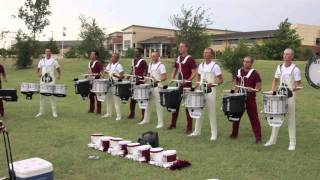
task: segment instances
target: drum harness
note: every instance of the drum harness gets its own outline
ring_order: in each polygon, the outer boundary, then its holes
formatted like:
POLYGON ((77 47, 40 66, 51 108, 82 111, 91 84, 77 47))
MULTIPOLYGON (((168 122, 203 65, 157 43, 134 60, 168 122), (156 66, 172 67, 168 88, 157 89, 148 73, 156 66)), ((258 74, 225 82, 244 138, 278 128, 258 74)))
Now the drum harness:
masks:
MULTIPOLYGON (((182 71, 182 64, 185 64, 187 61, 189 57, 190 57, 192 56, 188 55, 182 60, 184 61, 180 62, 180 57, 182 56, 178 56, 177 61, 176 61, 178 64, 179 65, 178 70, 178 80, 181 80, 183 81, 184 79, 182 71)), ((180 86, 180 82, 178 81, 178 87, 180 86)))
POLYGON ((208 83, 209 85, 207 78, 211 78, 210 77, 211 74, 209 73, 213 73, 213 70, 216 64, 215 61, 211 68, 209 72, 204 72, 204 63, 206 62, 204 62, 202 63, 201 64, 203 72, 201 72, 201 78, 199 84, 200 82, 200 86, 199 89, 203 91, 205 93, 211 93, 212 91, 212 89, 207 87, 208 83), (209 75, 209 77, 206 76, 209 75))
MULTIPOLYGON (((282 70, 281 69, 283 65, 284 64, 280 64, 278 67, 280 71, 280 84, 278 90, 278 91, 273 93, 274 95, 278 94, 279 95, 284 95, 288 97, 289 98, 293 96, 293 93, 288 86, 283 80, 282 70)), ((293 65, 294 65, 290 73, 290 76, 293 76, 293 72, 296 67, 293 63, 293 65)), ((293 77, 288 77, 291 78, 293 77)))
POLYGON ((41 81, 45 83, 51 83, 53 81, 53 77, 51 77, 50 72, 49 74, 51 66, 54 66, 54 60, 50 65, 46 65, 45 60, 47 58, 43 58, 41 61, 42 67, 43 65, 45 69, 45 73, 42 77, 41 75, 41 81))
MULTIPOLYGON (((109 65, 110 70, 106 72, 111 73, 110 75, 109 73, 110 86, 114 86, 115 82, 115 80, 113 78, 113 74, 116 70, 116 69, 119 64, 118 61, 113 69, 111 69, 111 64, 113 63, 110 63, 106 66, 108 67, 109 65)), ((119 81, 118 79, 117 81, 119 81)))
POLYGON ((148 68, 150 69, 147 71, 150 71, 150 76, 151 86, 154 87, 158 87, 158 82, 161 82, 161 80, 160 80, 152 74, 155 73, 162 64, 159 60, 158 64, 159 63, 155 70, 151 71, 153 70, 151 68, 154 63, 152 62, 150 63, 148 68))
POLYGON ((131 80, 132 84, 136 84, 138 80, 137 79, 135 72, 135 68, 138 68, 141 62, 145 60, 142 58, 138 60, 135 66, 134 63, 134 58, 132 61, 132 75, 134 76, 131 76, 131 80))
POLYGON ((245 94, 243 95, 247 96, 247 91, 245 87, 245 79, 249 79, 251 75, 254 71, 253 67, 252 69, 249 70, 249 71, 245 76, 241 76, 241 69, 238 69, 237 77, 240 78, 240 87, 241 85, 239 92, 241 94, 245 94))

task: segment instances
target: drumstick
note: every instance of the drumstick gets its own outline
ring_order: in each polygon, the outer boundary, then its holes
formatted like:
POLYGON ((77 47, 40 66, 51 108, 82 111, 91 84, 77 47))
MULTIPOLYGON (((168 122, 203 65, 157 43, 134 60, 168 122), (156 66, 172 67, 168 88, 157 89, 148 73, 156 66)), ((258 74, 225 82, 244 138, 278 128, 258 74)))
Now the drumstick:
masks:
POLYGON ((272 95, 273 93, 273 91, 266 91, 262 92, 262 94, 272 95))
POLYGON ((205 85, 210 84, 213 86, 218 86, 218 84, 205 83, 201 82, 195 82, 198 84, 207 84, 205 85))
POLYGON ((296 87, 296 89, 303 89, 303 87, 299 86, 300 87, 296 87))
POLYGON ((191 82, 193 81, 185 80, 172 80, 170 81, 177 82, 191 82))
MULTIPOLYGON (((251 89, 251 88, 237 85, 234 86, 237 87, 247 89, 251 89)), ((252 90, 258 92, 259 90, 252 88, 252 90)))

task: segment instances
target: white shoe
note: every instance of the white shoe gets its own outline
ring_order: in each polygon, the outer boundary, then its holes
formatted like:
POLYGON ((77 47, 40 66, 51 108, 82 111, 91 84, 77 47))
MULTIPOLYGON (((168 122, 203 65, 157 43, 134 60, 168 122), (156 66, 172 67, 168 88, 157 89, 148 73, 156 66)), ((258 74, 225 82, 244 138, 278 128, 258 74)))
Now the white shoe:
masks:
POLYGON ((101 115, 101 118, 107 118, 111 117, 111 115, 106 113, 106 115, 105 113, 102 117, 101 115))
POLYGON ((142 121, 137 124, 142 125, 148 123, 147 121, 142 121))
POLYGON ((53 113, 52 115, 55 119, 56 117, 57 119, 58 115, 57 113, 53 113))
POLYGON ((43 115, 42 113, 39 113, 34 117, 37 118, 43 115))
POLYGON ((295 149, 295 144, 289 144, 288 150, 290 151, 294 151, 295 149))
POLYGON ((163 124, 159 124, 155 127, 158 129, 162 128, 164 125, 163 124))
POLYGON ((275 142, 273 142, 270 140, 268 141, 263 145, 266 147, 270 146, 275 144, 275 142))
POLYGON ((190 137, 200 136, 200 134, 194 132, 188 135, 190 137))
POLYGON ((116 121, 120 121, 122 118, 121 117, 117 117, 116 120, 116 121))
POLYGON ((211 135, 210 141, 215 141, 216 139, 216 137, 212 136, 211 135))

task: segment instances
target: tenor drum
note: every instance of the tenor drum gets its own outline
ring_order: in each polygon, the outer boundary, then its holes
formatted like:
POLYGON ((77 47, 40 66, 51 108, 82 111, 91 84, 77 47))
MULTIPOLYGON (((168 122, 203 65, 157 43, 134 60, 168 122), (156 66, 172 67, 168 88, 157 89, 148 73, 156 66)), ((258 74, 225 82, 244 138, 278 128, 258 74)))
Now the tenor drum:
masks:
POLYGON ((161 106, 166 107, 168 111, 173 112, 174 112, 179 108, 182 97, 181 99, 181 92, 180 92, 178 87, 169 87, 165 89, 161 89, 159 90, 160 98, 160 102, 161 106))
POLYGON ((147 84, 139 84, 141 85, 137 85, 133 86, 133 99, 137 100, 138 103, 140 108, 142 109, 146 109, 150 99, 151 89, 151 85, 147 84))
POLYGON ((88 96, 89 92, 90 94, 91 87, 90 80, 86 79, 81 79, 83 80, 78 80, 74 81, 75 93, 75 94, 79 94, 84 97, 88 96))
POLYGON ((195 90, 197 91, 190 91, 185 93, 184 96, 185 107, 187 108, 189 113, 192 118, 200 118, 202 113, 202 109, 204 108, 205 104, 205 94, 204 92, 200 90, 195 90))
POLYGON ((41 84, 40 87, 40 94, 44 95, 45 96, 49 96, 53 95, 54 91, 55 85, 49 84, 41 84))
POLYGON ((54 86, 54 90, 53 95, 57 97, 66 97, 66 86, 63 84, 57 84, 54 86))
POLYGON ((22 94, 30 93, 29 92, 29 84, 31 83, 27 83, 23 82, 22 84, 21 82, 20 90, 22 94))
POLYGON ((288 112, 288 97, 284 95, 272 95, 264 94, 263 97, 263 111, 265 115, 269 125, 273 127, 279 127, 282 125, 284 118, 284 117, 288 112))
POLYGON ((119 81, 121 82, 116 82, 115 85, 115 95, 119 97, 120 98, 122 102, 126 102, 131 96, 131 86, 132 86, 130 81, 119 81))
POLYGON ((238 93, 224 93, 222 100, 222 109, 224 113, 228 118, 229 121, 239 121, 241 118, 245 110, 245 103, 246 97, 244 94, 238 93))

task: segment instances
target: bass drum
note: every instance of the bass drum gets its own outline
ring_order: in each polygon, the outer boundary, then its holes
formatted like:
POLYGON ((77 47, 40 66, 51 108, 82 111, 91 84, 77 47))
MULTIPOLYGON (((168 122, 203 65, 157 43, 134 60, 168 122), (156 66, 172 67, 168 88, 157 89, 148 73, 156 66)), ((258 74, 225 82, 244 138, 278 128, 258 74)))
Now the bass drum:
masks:
POLYGON ((318 89, 320 89, 320 56, 315 56, 309 60, 306 66, 305 73, 306 78, 310 85, 315 88, 318 89))
POLYGON ((245 103, 246 97, 244 94, 238 93, 224 93, 222 99, 222 109, 224 113, 228 118, 229 121, 239 121, 241 118, 245 110, 245 103))

